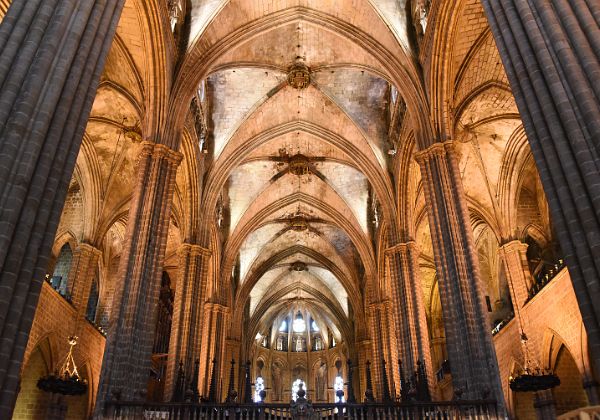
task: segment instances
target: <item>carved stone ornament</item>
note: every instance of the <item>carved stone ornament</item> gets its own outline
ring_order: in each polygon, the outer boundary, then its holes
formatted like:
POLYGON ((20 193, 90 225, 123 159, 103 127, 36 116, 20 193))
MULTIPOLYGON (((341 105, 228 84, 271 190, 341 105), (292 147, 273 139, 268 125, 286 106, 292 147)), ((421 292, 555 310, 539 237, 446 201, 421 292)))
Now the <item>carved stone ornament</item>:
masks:
POLYGON ((291 173, 297 176, 301 176, 306 175, 310 172, 309 165, 309 158, 302 154, 296 154, 290 158, 289 165, 289 169, 291 173))
POLYGON ((309 68, 305 65, 301 63, 296 63, 289 69, 288 74, 287 80, 289 85, 296 89, 303 89, 307 87, 310 83, 310 72, 309 68))
POLYGON ((299 261, 297 261, 293 263, 291 267, 291 270, 299 272, 308 270, 307 269, 307 265, 303 262, 299 261))
POLYGON ((290 221, 290 225, 292 230, 297 231, 304 231, 308 229, 308 222, 305 217, 301 215, 298 215, 293 217, 290 221))

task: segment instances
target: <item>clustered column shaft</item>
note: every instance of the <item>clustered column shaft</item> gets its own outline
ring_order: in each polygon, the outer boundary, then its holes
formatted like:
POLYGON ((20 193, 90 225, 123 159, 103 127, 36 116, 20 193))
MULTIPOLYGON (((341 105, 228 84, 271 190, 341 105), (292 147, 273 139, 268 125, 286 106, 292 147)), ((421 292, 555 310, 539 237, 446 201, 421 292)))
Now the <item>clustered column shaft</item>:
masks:
POLYGON ((175 293, 173 319, 171 333, 165 395, 166 400, 170 398, 174 390, 179 362, 183 362, 183 368, 187 378, 192 378, 196 359, 199 359, 200 352, 203 300, 210 256, 210 251, 198 245, 188 244, 183 244, 179 250, 179 266, 177 284, 175 293))
POLYGON ((478 260, 475 252, 467 207, 453 144, 448 142, 435 144, 415 156, 421 168, 438 277, 440 295, 453 381, 455 391, 460 390, 463 398, 472 398, 493 397, 502 405, 503 395, 495 352, 491 337, 490 327, 486 319, 478 260))
POLYGON ((101 256, 101 251, 94 247, 88 244, 82 243, 78 247, 74 253, 73 260, 69 274, 71 288, 70 293, 73 304, 80 314, 85 315, 87 307, 93 280, 96 276, 99 260, 101 256))
POLYGON ((118 280, 119 287, 115 292, 114 300, 101 375, 96 412, 99 417, 105 400, 119 398, 125 400, 139 400, 145 397, 150 365, 164 257, 167 240, 171 206, 177 168, 183 156, 163 145, 145 142, 138 162, 137 179, 129 213, 125 245, 121 256, 118 280))
POLYGON ((518 310, 522 307, 528 298, 528 291, 532 284, 532 280, 527 265, 526 252, 528 245, 517 240, 515 240, 505 244, 499 248, 499 253, 509 285, 509 290, 514 308, 518 310))
POLYGON ((385 328, 382 318, 385 317, 385 308, 383 303, 378 302, 369 304, 369 320, 371 332, 372 346, 371 361, 371 371, 374 389, 371 390, 376 398, 381 397, 383 391, 382 372, 382 366, 381 361, 383 360, 385 352, 384 345, 383 329, 385 328))
POLYGON ((385 251, 389 260, 392 289, 396 309, 394 316, 397 337, 399 341, 399 356, 408 374, 416 369, 417 361, 424 362, 430 391, 433 384, 431 358, 426 316, 423 298, 423 292, 420 278, 418 262, 418 250, 415 242, 401 243, 385 251))
MULTIPOLYGON (((200 388, 202 395, 208 396, 212 376, 216 374, 216 380, 221 380, 220 374, 222 366, 228 362, 219 349, 223 349, 225 342, 225 335, 229 321, 229 308, 223 305, 212 302, 208 302, 204 304, 204 316, 202 324, 202 330, 200 352, 200 388), (213 360, 217 359, 213 369, 213 360)), ((217 382, 217 393, 221 388, 217 382)), ((214 396, 219 398, 219 395, 214 396)))
POLYGON ((560 0, 482 0, 483 4, 518 107, 548 201, 555 229, 563 251, 588 336, 590 351, 596 370, 596 375, 600 377, 600 304, 600 236, 600 157, 600 38, 597 30, 600 23, 600 4, 596 1, 560 0))
POLYGON ((51 249, 75 163, 102 69, 111 44, 124 0, 93 1, 41 0, 13 0, 0 26, 0 305, 0 418, 10 418, 16 398, 21 365, 51 249))

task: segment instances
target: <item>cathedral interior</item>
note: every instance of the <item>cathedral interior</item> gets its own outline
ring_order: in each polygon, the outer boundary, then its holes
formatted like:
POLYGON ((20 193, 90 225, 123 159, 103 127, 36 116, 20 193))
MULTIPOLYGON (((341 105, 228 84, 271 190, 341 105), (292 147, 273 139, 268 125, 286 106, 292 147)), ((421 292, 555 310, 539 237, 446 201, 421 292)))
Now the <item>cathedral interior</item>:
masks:
POLYGON ((289 404, 303 395, 313 403, 495 401, 499 418, 552 419, 577 410, 600 410, 600 86, 600 5, 590 0, 29 0, 0 0, 0 363, 0 419, 101 419, 116 402, 289 404), (40 380, 59 376, 70 360, 85 391, 67 397, 41 388, 40 380), (516 383, 524 378, 560 380, 551 386, 515 391, 516 383))

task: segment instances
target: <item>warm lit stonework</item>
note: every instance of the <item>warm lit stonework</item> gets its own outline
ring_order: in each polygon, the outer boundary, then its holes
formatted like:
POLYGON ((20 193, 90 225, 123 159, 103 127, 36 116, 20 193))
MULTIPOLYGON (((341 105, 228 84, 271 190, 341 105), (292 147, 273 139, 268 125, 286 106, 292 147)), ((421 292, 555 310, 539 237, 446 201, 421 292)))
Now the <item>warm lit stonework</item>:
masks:
POLYGON ((0 0, 0 419, 239 419, 412 418, 563 419, 600 413, 600 4, 587 0, 0 0))

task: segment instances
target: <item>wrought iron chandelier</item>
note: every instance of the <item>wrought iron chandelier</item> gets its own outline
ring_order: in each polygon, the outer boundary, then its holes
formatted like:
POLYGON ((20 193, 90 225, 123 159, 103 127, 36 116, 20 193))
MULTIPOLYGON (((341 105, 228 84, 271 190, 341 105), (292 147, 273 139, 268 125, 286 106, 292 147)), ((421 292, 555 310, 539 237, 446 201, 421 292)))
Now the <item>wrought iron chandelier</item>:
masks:
POLYGON ((532 392, 548 390, 560 385, 560 378, 550 370, 543 370, 539 367, 531 368, 532 363, 529 357, 529 353, 527 345, 528 339, 523 331, 521 334, 521 342, 524 350, 525 360, 525 367, 522 372, 515 376, 511 376, 509 380, 510 389, 516 392, 532 392))
POLYGON ((38 388, 46 392, 75 396, 85 394, 88 387, 87 381, 81 378, 79 374, 72 354, 73 348, 77 343, 78 336, 69 336, 68 341, 70 347, 60 370, 54 373, 40 378, 37 383, 38 388))
POLYGON ((524 372, 515 377, 511 377, 509 383, 510 389, 516 392, 533 392, 551 389, 561 384, 558 376, 551 372, 544 372, 540 370, 532 371, 525 369, 524 372))

